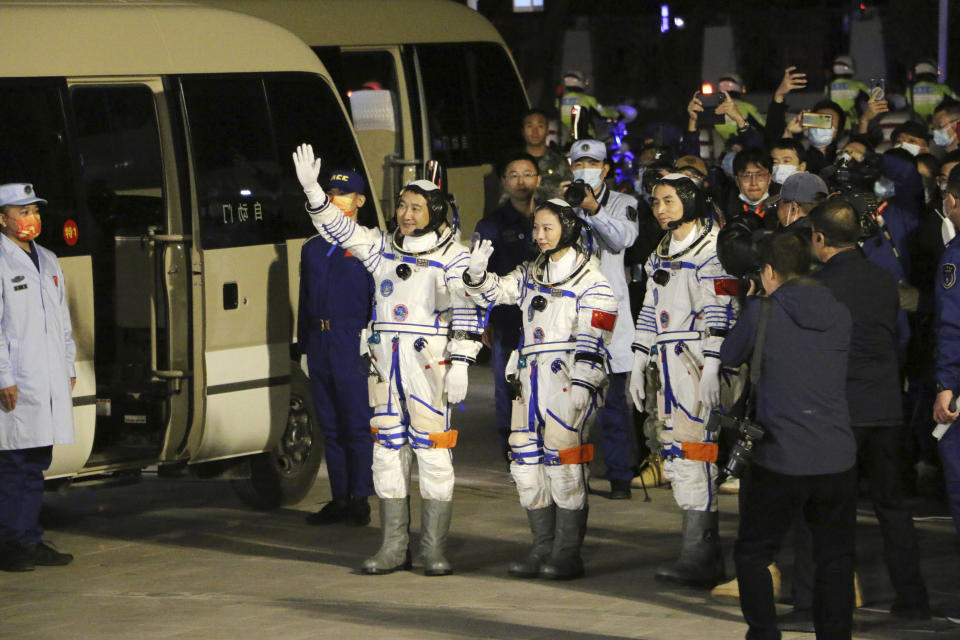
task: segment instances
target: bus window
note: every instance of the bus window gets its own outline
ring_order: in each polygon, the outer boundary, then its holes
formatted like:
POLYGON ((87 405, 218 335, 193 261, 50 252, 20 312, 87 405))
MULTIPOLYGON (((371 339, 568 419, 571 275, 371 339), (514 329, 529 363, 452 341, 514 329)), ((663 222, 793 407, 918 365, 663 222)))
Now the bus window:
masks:
POLYGON ((39 243, 52 250, 59 256, 90 254, 90 241, 89 228, 78 215, 67 144, 67 138, 60 93, 65 81, 49 79, 3 79, 0 83, 0 182, 31 182, 39 194, 50 203, 42 208, 43 222, 39 243), (73 225, 68 225, 70 238, 64 239, 64 224, 71 219, 83 233, 72 236, 73 225))
POLYGON ((490 43, 469 43, 465 44, 417 44, 417 52, 426 104, 431 153, 450 167, 458 167, 494 163, 503 152, 520 144, 520 115, 526 111, 526 101, 507 53, 498 45, 490 43))
POLYGON ((245 75, 233 76, 183 75, 181 82, 195 170, 202 247, 206 249, 272 243, 282 241, 282 223, 280 213, 280 179, 291 172, 288 167, 280 164, 272 136, 263 83, 260 75, 245 75))
MULTIPOLYGON (((322 159, 320 183, 326 185, 331 171, 344 168, 364 175, 362 163, 348 123, 336 100, 333 89, 318 77, 305 74, 267 76, 265 83, 272 124, 281 163, 290 163, 290 154, 301 142, 309 142, 322 159)), ((304 210, 304 195, 291 164, 287 164, 281 174, 282 200, 281 207, 285 238, 312 237, 316 232, 304 210)), ((358 214, 359 223, 373 227, 378 226, 374 201, 368 184, 365 204, 358 214)))

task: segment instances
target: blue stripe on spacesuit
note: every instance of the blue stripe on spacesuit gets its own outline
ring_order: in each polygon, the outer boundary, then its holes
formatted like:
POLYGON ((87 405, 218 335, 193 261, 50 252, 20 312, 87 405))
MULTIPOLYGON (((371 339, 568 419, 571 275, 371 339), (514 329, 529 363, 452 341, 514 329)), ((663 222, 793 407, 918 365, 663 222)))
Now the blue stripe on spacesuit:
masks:
POLYGON ((577 297, 573 291, 562 289, 554 288, 538 285, 532 281, 526 281, 526 289, 535 290, 543 294, 554 295, 554 291, 560 291, 563 298, 564 297, 577 297))
POLYGON ((548 409, 547 412, 548 415, 553 417, 562 427, 569 431, 576 432, 576 429, 568 425, 564 422, 554 413, 548 409))
POLYGON ((432 411, 438 415, 443 415, 442 411, 438 410, 420 398, 412 394, 410 394, 409 398, 418 402, 432 411))
MULTIPOLYGON (((411 264, 417 265, 419 260, 425 260, 424 258, 418 258, 411 256, 399 256, 395 254, 383 252, 382 255, 385 259, 399 261, 411 264)), ((436 267, 444 270, 444 264, 435 260, 426 260, 427 262, 428 266, 436 267)))

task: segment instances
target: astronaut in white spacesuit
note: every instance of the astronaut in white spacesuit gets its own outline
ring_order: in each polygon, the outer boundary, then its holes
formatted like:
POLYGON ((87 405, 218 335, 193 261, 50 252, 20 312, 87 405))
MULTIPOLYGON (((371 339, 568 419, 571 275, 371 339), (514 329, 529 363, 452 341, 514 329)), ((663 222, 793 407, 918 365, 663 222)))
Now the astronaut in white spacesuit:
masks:
POLYGON ((599 265, 579 243, 582 222, 564 200, 552 199, 535 210, 533 233, 542 255, 502 277, 485 270, 493 245, 486 239, 473 248, 463 282, 479 306, 518 305, 523 313, 523 331, 520 348, 512 355, 505 372, 515 391, 509 442, 512 475, 532 530, 535 545, 527 557, 509 566, 511 576, 573 579, 584 573, 580 550, 587 522, 586 464, 593 458, 592 444, 585 444, 584 425, 598 407, 598 392, 608 376, 607 349, 617 319, 617 300, 599 265))
POLYGON ((374 409, 371 428, 375 442, 372 467, 374 486, 380 502, 383 543, 377 554, 366 560, 360 571, 367 574, 381 574, 410 567, 409 540, 409 491, 412 458, 416 455, 419 471, 422 512, 420 554, 426 576, 448 575, 452 571, 443 553, 450 522, 454 484, 452 453, 458 432, 450 428, 449 405, 463 401, 467 388, 467 369, 480 349, 483 314, 466 296, 461 276, 469 261, 469 252, 455 238, 456 229, 447 222, 448 202, 439 189, 426 179, 412 182, 401 191, 397 209, 398 229, 393 233, 359 226, 333 206, 317 182, 321 162, 309 144, 302 144, 293 155, 296 172, 308 200, 307 209, 318 232, 356 256, 373 276, 376 288, 374 312, 367 343, 371 360, 369 400, 374 409))
POLYGON ((660 383, 647 385, 658 389, 657 410, 665 428, 657 435, 662 447, 665 477, 671 481, 674 498, 683 511, 683 537, 680 558, 674 565, 657 570, 656 578, 696 586, 712 586, 724 577, 722 556, 719 541, 715 483, 718 472, 716 435, 704 429, 710 411, 719 404, 720 380, 719 347, 737 317, 737 280, 725 274, 717 256, 717 230, 706 216, 705 196, 689 178, 681 174, 667 174, 653 187, 653 212, 662 229, 669 231, 645 265, 648 281, 643 306, 637 318, 633 348, 635 353, 630 391, 636 406, 642 411, 646 390, 645 371, 653 371, 660 383))

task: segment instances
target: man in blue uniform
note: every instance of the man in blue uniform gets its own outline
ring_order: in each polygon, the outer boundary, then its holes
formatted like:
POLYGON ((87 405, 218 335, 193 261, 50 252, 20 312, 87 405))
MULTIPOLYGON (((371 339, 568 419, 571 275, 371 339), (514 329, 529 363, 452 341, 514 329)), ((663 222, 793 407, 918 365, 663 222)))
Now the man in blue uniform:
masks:
MULTIPOLYGON (((298 323, 298 342, 301 354, 305 358, 315 406, 324 433, 326 462, 333 500, 317 512, 307 517, 307 523, 316 525, 340 522, 363 526, 371 521, 368 497, 374 493, 372 478, 372 456, 373 442, 370 436, 371 409, 368 402, 367 368, 360 354, 360 334, 370 321, 373 292, 373 280, 361 262, 346 251, 318 234, 303 245, 300 267, 301 276, 298 323)), ((362 177, 351 171, 338 170, 331 174, 327 194, 344 215, 354 217, 365 201, 365 184, 362 177)))
MULTIPOLYGON (((537 258, 539 250, 532 237, 532 218, 535 193, 541 182, 537 160, 528 153, 518 152, 507 157, 501 178, 503 188, 508 198, 501 206, 477 222, 473 239, 474 246, 484 238, 493 242, 493 252, 487 268, 501 277, 507 275, 523 262, 537 258)), ((513 305, 492 307, 486 331, 491 351, 491 363, 494 375, 497 430, 504 455, 510 452, 507 441, 510 431, 511 405, 512 395, 504 375, 505 368, 511 353, 519 347, 522 319, 520 308, 513 305)))
MULTIPOLYGON (((950 510, 957 531, 960 536, 960 427, 957 423, 959 415, 956 405, 952 405, 960 388, 960 288, 957 284, 960 261, 960 239, 955 237, 946 247, 940 262, 939 279, 936 291, 937 307, 937 341, 936 376, 938 392, 934 406, 934 421, 942 425, 950 425, 939 441, 939 445, 950 510)), ((943 211, 956 226, 960 227, 960 168, 955 167, 950 173, 943 201, 943 211)))
POLYGON ((47 204, 38 196, 30 183, 0 184, 0 374, 0 571, 32 571, 35 566, 65 565, 72 561, 73 555, 58 552, 42 539, 43 530, 38 521, 44 489, 43 472, 51 465, 53 444, 71 444, 74 440, 72 390, 75 381, 75 347, 62 270, 54 254, 33 242, 40 232, 41 224, 38 204, 47 204))

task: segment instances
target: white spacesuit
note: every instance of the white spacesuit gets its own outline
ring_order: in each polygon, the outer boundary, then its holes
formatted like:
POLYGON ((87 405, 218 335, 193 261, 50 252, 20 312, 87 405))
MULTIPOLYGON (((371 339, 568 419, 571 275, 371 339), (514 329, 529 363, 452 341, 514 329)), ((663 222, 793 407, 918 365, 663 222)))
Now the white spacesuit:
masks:
MULTIPOLYGON (((668 232, 645 266, 648 278, 644 304, 637 318, 634 342, 635 360, 631 391, 642 400, 642 376, 650 361, 654 363, 659 378, 657 386, 657 412, 665 427, 659 434, 664 460, 664 476, 670 480, 675 500, 684 512, 684 541, 679 564, 658 572, 657 577, 685 582, 706 583, 722 578, 722 559, 717 556, 720 544, 715 544, 717 500, 715 490, 718 447, 715 435, 704 428, 712 407, 705 403, 701 383, 719 389, 719 347, 727 331, 733 326, 738 308, 736 296, 738 281, 725 274, 717 256, 717 230, 708 219, 692 215, 693 197, 685 204, 687 220, 696 220, 685 237, 678 239, 668 232), (708 548, 703 545, 705 537, 710 538, 708 548), (720 576, 715 576, 718 559, 720 576)), ((660 182, 678 184, 685 179, 690 194, 697 190, 688 177, 671 174, 660 182)))
MULTIPOLYGON (((430 223, 416 234, 404 235, 359 226, 329 202, 323 192, 310 192, 312 184, 303 184, 309 200, 307 209, 318 231, 356 256, 373 276, 376 289, 371 333, 367 342, 372 361, 368 388, 373 414, 371 429, 375 442, 373 460, 373 484, 380 500, 384 541, 380 551, 363 565, 364 573, 386 573, 408 565, 409 490, 412 456, 417 455, 423 510, 421 553, 427 575, 445 575, 451 572, 443 553, 451 511, 454 483, 451 449, 456 445, 457 432, 450 428, 449 405, 462 401, 466 390, 466 369, 481 348, 483 314, 465 294, 461 275, 470 257, 465 247, 456 241, 453 228, 446 223, 446 201, 435 185, 423 179, 406 186, 403 192, 423 196, 430 213, 430 223)), ((294 157, 301 183, 309 183, 313 165, 319 172, 319 162, 302 145, 294 157)))
POLYGON ((534 550, 526 560, 511 565, 510 574, 527 577, 539 574, 553 578, 571 578, 583 573, 579 550, 587 520, 586 465, 593 457, 592 444, 585 444, 584 425, 598 406, 597 393, 608 376, 607 349, 617 318, 617 299, 595 260, 577 244, 581 223, 563 200, 552 200, 535 213, 535 234, 544 209, 565 223, 566 237, 555 247, 503 277, 479 271, 487 262, 478 263, 474 256, 489 247, 487 240, 473 252, 465 283, 479 306, 518 305, 523 313, 523 333, 520 349, 512 355, 505 374, 515 387, 510 443, 511 473, 534 532, 534 550), (556 250, 566 250, 556 260, 550 257, 556 250))

